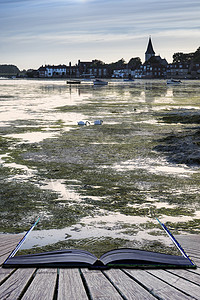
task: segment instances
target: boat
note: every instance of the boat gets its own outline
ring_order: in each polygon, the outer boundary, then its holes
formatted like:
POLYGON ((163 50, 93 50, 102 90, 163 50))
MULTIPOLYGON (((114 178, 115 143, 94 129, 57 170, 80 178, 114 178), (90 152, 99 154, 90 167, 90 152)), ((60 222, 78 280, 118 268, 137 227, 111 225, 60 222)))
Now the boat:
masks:
POLYGON ((79 80, 69 80, 68 79, 67 84, 81 84, 81 81, 79 80))
POLYGON ((171 79, 169 80, 167 80, 167 84, 171 84, 176 85, 183 83, 179 80, 171 79))
POLYGON ((129 79, 125 79, 122 81, 127 82, 133 82, 135 80, 133 79, 129 78, 131 79, 127 78, 129 79))
POLYGON ((108 83, 109 82, 98 79, 95 79, 93 82, 94 85, 100 85, 101 86, 108 85, 108 83))

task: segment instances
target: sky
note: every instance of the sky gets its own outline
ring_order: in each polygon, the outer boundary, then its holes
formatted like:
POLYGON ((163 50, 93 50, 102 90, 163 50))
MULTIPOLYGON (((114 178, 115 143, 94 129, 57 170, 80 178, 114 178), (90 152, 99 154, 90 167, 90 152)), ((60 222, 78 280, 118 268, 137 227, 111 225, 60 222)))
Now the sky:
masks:
POLYGON ((147 47, 149 36, 151 36, 155 53, 170 62, 174 53, 179 52, 187 53, 196 51, 200 44, 200 0, 194 0, 109 0, 0 0, 0 64, 14 64, 21 69, 38 69, 41 65, 48 64, 76 64, 78 60, 87 61, 98 59, 106 63, 115 62, 123 58, 128 62, 133 57, 140 57, 144 63, 144 54, 147 47))

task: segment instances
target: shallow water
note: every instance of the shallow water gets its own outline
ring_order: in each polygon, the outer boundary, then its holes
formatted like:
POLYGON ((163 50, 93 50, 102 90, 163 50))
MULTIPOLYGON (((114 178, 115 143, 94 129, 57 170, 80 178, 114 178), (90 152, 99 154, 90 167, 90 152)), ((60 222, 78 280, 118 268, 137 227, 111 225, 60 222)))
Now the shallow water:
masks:
MULTIPOLYGON (((22 184, 27 181, 43 190, 56 192, 55 203, 64 209, 71 208, 76 204, 83 208, 83 214, 79 213, 77 217, 77 225, 74 218, 71 224, 63 222, 62 229, 56 228, 56 221, 53 209, 49 210, 48 205, 44 204, 38 206, 39 211, 30 211, 27 219, 20 208, 20 220, 13 225, 6 220, 5 231, 14 231, 16 225, 18 232, 26 227, 26 219, 30 225, 38 213, 43 221, 43 230, 36 231, 31 242, 27 242, 26 247, 30 247, 36 244, 43 245, 65 239, 66 235, 70 235, 72 239, 94 238, 104 236, 141 240, 156 238, 149 233, 151 229, 139 227, 140 223, 145 224, 151 221, 156 227, 156 222, 147 211, 153 209, 161 220, 175 224, 179 222, 186 224, 185 228, 180 228, 180 232, 188 232, 188 221, 199 219, 199 215, 194 213, 199 211, 198 189, 199 185, 199 166, 192 166, 169 161, 165 154, 154 151, 154 146, 160 143, 159 140, 173 132, 183 132, 189 128, 198 127, 198 124, 183 124, 179 122, 164 123, 160 115, 178 109, 184 110, 187 115, 192 111, 199 112, 200 106, 199 94, 200 90, 200 81, 184 81, 181 86, 167 86, 165 80, 136 80, 131 83, 124 83, 120 81, 110 81, 108 86, 102 87, 93 87, 90 81, 84 82, 79 86, 68 86, 64 80, 0 80, 0 122, 1 136, 5 139, 15 141, 11 148, 1 151, 1 167, 7 167, 11 170, 21 170, 21 174, 2 175, 2 185, 6 181, 22 184), (45 179, 45 172, 41 179, 41 172, 51 160, 57 163, 57 169, 61 168, 63 162, 71 166, 70 153, 74 163, 78 163, 83 170, 90 172, 88 167, 91 163, 94 167, 92 177, 102 171, 102 176, 113 175, 113 181, 109 181, 109 189, 99 177, 96 183, 86 184, 82 173, 72 178, 62 175, 57 178, 49 171, 45 179), (127 196, 126 210, 112 204, 104 206, 100 203, 104 199, 117 198, 116 202, 126 198, 119 190, 127 187, 131 189, 127 196), (61 140, 68 138, 74 145, 73 152, 68 152, 65 148, 59 149, 61 140), (29 150, 28 145, 33 145, 42 151, 38 157, 44 163, 41 167, 35 162, 39 160, 34 153, 29 150), (21 144, 23 148, 24 158, 20 165, 19 157, 15 160, 14 151, 21 144), (91 124, 88 128, 76 125, 79 120, 89 120, 91 124), (95 119, 102 119, 104 123, 100 127, 93 125, 95 119), (134 234, 124 231, 125 226, 131 231, 134 225, 138 225, 134 234), (73 139, 73 132, 80 134, 81 141, 73 139), (114 181, 116 176, 121 176, 121 183, 114 181), (44 229, 45 223, 49 218, 48 229, 44 229), (51 152, 44 157, 45 152, 52 147, 51 152), (99 153, 98 146, 104 147, 99 153), (89 156, 84 158, 84 151, 89 156), (87 205, 88 213, 84 211, 87 205), (189 197, 185 201, 185 194, 189 197), (102 151, 104 156, 101 158, 102 151)), ((9 211, 2 210, 2 218, 9 217, 9 211)), ((20 201, 16 191, 16 207, 18 210, 20 201)), ((162 232, 158 238, 163 240, 162 232)), ((4 232, 4 226, 2 221, 1 227, 4 232)))

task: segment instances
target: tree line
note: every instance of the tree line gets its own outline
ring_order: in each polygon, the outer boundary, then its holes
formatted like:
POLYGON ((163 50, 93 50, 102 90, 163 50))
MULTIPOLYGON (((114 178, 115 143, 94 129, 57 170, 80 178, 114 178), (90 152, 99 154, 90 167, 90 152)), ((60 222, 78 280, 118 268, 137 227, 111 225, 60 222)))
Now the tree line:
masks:
POLYGON ((0 65, 0 74, 11 75, 9 74, 16 75, 17 75, 20 71, 18 67, 14 65, 10 64, 11 65, 4 64, 2 65, 0 65))
POLYGON ((173 63, 179 63, 184 64, 184 63, 188 64, 192 63, 196 64, 200 64, 200 46, 195 52, 191 53, 186 53, 178 52, 173 55, 173 63))

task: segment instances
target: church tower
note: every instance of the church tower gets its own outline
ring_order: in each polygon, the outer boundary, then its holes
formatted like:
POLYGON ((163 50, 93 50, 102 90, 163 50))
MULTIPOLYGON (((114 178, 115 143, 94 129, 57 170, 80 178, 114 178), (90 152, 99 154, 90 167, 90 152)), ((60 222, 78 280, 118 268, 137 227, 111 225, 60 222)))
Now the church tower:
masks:
POLYGON ((145 62, 149 60, 152 56, 155 56, 155 52, 154 52, 152 44, 151 37, 149 37, 149 40, 146 52, 145 53, 145 62))

